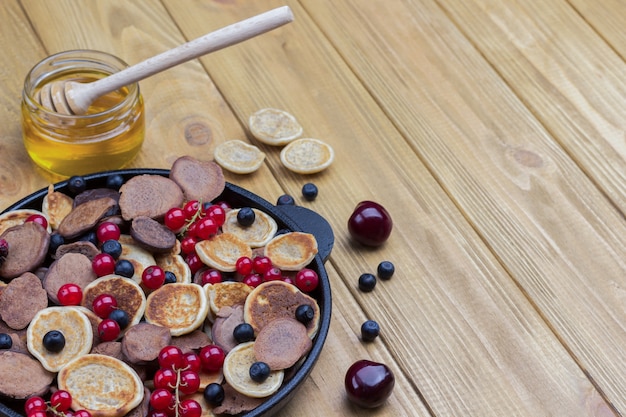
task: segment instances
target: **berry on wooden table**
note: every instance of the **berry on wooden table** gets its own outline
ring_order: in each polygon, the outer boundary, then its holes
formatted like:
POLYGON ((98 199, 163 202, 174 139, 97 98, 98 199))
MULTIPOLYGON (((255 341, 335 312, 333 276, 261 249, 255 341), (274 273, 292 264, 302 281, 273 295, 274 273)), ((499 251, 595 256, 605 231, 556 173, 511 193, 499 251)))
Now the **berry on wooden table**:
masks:
POLYGON ((378 337, 380 333, 380 326, 376 321, 372 320, 366 320, 361 326, 361 337, 363 341, 370 342, 374 341, 378 337))
POLYGON ((381 261, 377 267, 377 273, 379 278, 385 280, 387 280, 391 278, 395 272, 395 267, 393 263, 389 261, 381 261))
POLYGON ((312 201, 315 200, 318 194, 318 188, 315 184, 311 183, 305 183, 302 188, 302 194, 304 198, 308 201, 312 201))
POLYGON ((359 289, 363 292, 369 292, 373 291, 376 285, 377 281, 376 277, 373 274, 369 273, 364 273, 360 275, 358 282, 359 289))

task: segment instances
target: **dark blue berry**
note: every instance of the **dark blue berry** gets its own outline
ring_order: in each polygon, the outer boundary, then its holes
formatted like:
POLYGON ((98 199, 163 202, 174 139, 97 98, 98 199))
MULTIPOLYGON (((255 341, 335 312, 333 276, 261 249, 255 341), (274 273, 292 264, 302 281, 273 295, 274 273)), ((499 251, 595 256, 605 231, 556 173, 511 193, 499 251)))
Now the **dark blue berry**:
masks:
POLYGON ((0 350, 6 350, 11 348, 13 343, 12 339, 9 334, 5 333, 0 333, 0 350))
POLYGON ((372 320, 367 320, 362 324, 361 329, 361 336, 363 341, 370 342, 377 338, 380 333, 380 326, 376 321, 372 320))
POLYGON ((256 382, 263 382, 269 377, 270 373, 270 369, 268 364, 264 362, 255 362, 250 366, 249 373, 252 380, 256 382))
POLYGON ((254 329, 250 324, 246 323, 241 323, 234 328, 233 333, 234 339, 239 343, 243 343, 251 341, 254 339, 254 329))
POLYGON ((302 323, 305 324, 309 323, 314 317, 315 316, 315 312, 313 308, 309 305, 307 304, 303 304, 299 306, 298 306, 295 312, 296 319, 302 323))
POLYGON ((281 195, 277 200, 276 206, 277 205, 295 205, 295 201, 293 197, 287 194, 283 194, 285 195, 281 195))
POLYGON ((167 284, 176 283, 177 281, 176 275, 171 271, 165 271, 165 279, 164 284, 167 284))
POLYGON ((57 252, 56 251, 61 245, 65 244, 65 238, 59 234, 55 232, 50 235, 50 240, 48 252, 53 255, 57 252))
POLYGON ((87 184, 86 185, 86 180, 81 176, 73 176, 68 179, 67 185, 69 192, 75 195, 76 195, 86 190, 87 184))
POLYGON ((107 177, 106 182, 106 187, 110 189, 117 190, 119 190, 122 185, 123 185, 125 181, 123 176, 119 174, 112 174, 107 177))
POLYGON ((121 329, 125 329, 129 324, 130 320, 128 315, 124 310, 117 308, 118 309, 114 309, 109 315, 108 318, 113 320, 117 322, 120 328, 121 329))
POLYGON ((116 275, 128 278, 132 278, 135 272, 134 270, 134 266, 129 260, 121 259, 116 262, 114 271, 116 275))
POLYGON ((255 219, 255 214, 252 208, 248 207, 243 207, 238 211, 237 216, 237 220, 240 225, 244 227, 246 227, 250 226, 254 223, 255 219))
POLYGON ((363 273, 359 278, 358 285, 360 290, 364 292, 369 292, 373 290, 375 288, 377 281, 376 277, 373 274, 369 273, 363 273))
POLYGON ((221 384, 215 383, 209 383, 205 388, 203 392, 203 396, 207 403, 213 406, 217 406, 221 405, 224 400, 225 395, 224 390, 221 384))
POLYGON ((99 244, 98 243, 97 235, 95 231, 91 231, 79 237, 79 240, 82 241, 90 242, 95 245, 99 244))
POLYGON ((102 245, 101 249, 103 253, 106 253, 110 255, 115 259, 118 259, 119 257, 122 253, 122 246, 119 241, 112 239, 105 241, 102 245))
POLYGON ((43 344, 44 348, 51 352, 56 353, 60 352, 65 346, 66 341, 64 335, 60 331, 56 330, 51 330, 44 335, 43 340, 43 344))
POLYGON ((302 193, 303 197, 308 201, 311 201, 315 200, 318 194, 318 189, 316 185, 312 183, 307 183, 303 185, 302 189, 302 193))
POLYGON ((384 280, 386 280, 390 279, 393 275, 395 271, 395 267, 393 263, 389 261, 383 261, 378 265, 377 270, 378 277, 384 280))

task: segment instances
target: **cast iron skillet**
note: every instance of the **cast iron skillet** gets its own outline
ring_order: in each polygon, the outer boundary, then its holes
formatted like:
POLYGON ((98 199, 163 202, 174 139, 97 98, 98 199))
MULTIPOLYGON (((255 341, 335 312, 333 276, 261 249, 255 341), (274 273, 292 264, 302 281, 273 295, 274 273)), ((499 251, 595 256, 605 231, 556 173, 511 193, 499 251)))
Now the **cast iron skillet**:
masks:
MULTIPOLYGON (((334 243, 334 235, 330 226, 324 218, 315 212, 300 206, 275 206, 253 193, 228 182, 224 191, 216 200, 228 201, 234 207, 251 207, 259 209, 271 215, 277 222, 279 228, 312 233, 318 242, 318 254, 309 266, 318 273, 320 280, 318 288, 311 294, 318 302, 320 309, 320 325, 311 350, 298 369, 283 385, 280 389, 257 408, 240 416, 243 417, 267 417, 273 415, 292 398, 301 384, 310 373, 320 354, 328 333, 331 317, 331 291, 329 279, 323 264, 330 254, 334 243)), ((117 174, 122 175, 126 181, 134 176, 146 174, 168 176, 170 171, 161 169, 128 169, 84 175, 88 189, 106 186, 106 180, 110 175, 117 174)), ((40 210, 42 201, 47 192, 47 187, 26 197, 7 208, 3 212, 27 208, 40 210)), ((9 400, 0 398, 0 415, 7 417, 24 417, 20 405, 9 400)), ((66 181, 55 184, 55 190, 71 195, 66 181)))

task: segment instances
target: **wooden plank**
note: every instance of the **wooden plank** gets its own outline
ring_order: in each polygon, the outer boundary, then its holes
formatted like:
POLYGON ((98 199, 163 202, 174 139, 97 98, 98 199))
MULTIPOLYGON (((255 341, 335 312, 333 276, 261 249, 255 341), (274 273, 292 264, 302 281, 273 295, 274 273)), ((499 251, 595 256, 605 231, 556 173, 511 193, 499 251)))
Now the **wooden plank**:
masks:
MULTIPOLYGON (((451 135, 460 147, 447 150, 433 129, 446 127, 446 119, 424 117, 438 110, 432 94, 423 96, 418 110, 415 96, 429 88, 416 86, 413 73, 437 70, 437 82, 447 86, 441 74, 446 68, 431 67, 409 54, 399 63, 394 51, 405 52, 397 43, 406 44, 406 48, 436 55, 424 40, 413 41, 416 18, 406 18, 417 12, 401 2, 315 1, 290 2, 297 20, 285 29, 201 60, 241 120, 262 106, 284 107, 299 118, 307 135, 327 140, 337 151, 336 163, 327 171, 311 178, 319 185, 321 195, 311 206, 332 222, 337 240, 331 261, 342 279, 332 281, 335 288, 345 284, 368 317, 377 319, 383 327, 382 343, 367 348, 369 353, 388 348, 412 383, 425 399, 434 414, 495 416, 510 415, 588 415, 597 407, 612 415, 605 402, 504 270, 448 198, 413 151, 433 139, 447 153, 473 153, 471 141, 478 140, 472 133, 451 135), (362 199, 373 199, 389 206, 396 225, 391 240, 379 250, 365 250, 349 242, 345 223, 355 204, 362 199), (355 288, 359 273, 370 271, 383 259, 392 259, 398 267, 397 276, 365 295, 355 288), (416 125, 408 134, 419 136, 409 145, 370 95, 370 87, 389 109, 391 100, 377 90, 383 88, 398 101, 396 106, 408 106, 397 113, 416 125), (380 60, 387 60, 387 76, 405 77, 409 85, 388 84, 373 70, 384 65, 380 60), (324 39, 329 36, 343 57, 324 39), (368 88, 350 71, 353 66, 368 88), (377 27, 379 13, 387 13, 384 20, 377 27), (387 34, 391 39, 380 38, 376 33, 387 34), (389 21, 406 23, 388 26, 389 21)), ((263 1, 232 4, 213 2, 192 10, 184 1, 166 1, 167 8, 188 38, 198 36, 207 23, 224 22, 280 5, 278 1, 263 1)), ((295 195, 305 179, 286 171, 279 163, 278 150, 265 148, 273 171, 285 189, 295 195)), ((418 11, 425 20, 437 22, 444 30, 455 32, 453 42, 468 44, 436 7, 418 11)), ((460 159, 451 157, 446 178, 455 173, 457 184, 475 191, 472 173, 464 171, 460 159)), ((341 391, 341 381, 335 380, 336 368, 347 368, 346 357, 337 363, 321 362, 316 370, 331 376, 325 379, 326 386, 341 391)), ((527 116, 532 125, 525 129, 534 135, 539 128, 521 104, 512 96, 508 99, 517 104, 509 116, 527 116)), ((383 415, 416 415, 392 409, 382 409, 383 415)))
POLYGON ((598 0, 594 1, 576 0, 567 0, 588 24, 620 55, 622 59, 626 59, 626 34, 623 29, 626 22, 626 4, 620 0, 598 0))
MULTIPOLYGON (((543 21, 543 2, 455 1, 442 2, 451 16, 478 43, 474 32, 483 34, 480 54, 435 3, 427 0, 404 2, 322 2, 304 1, 306 8, 418 153, 526 294, 547 320, 576 360, 608 399, 608 406, 594 389, 572 389, 578 397, 579 408, 570 412, 584 414, 625 412, 626 362, 624 358, 624 289, 626 285, 622 256, 626 229, 623 218, 555 141, 481 55, 493 56, 497 50, 498 70, 516 71, 515 85, 540 84, 563 93, 559 87, 516 60, 521 57, 508 42, 509 37, 536 54, 536 60, 575 73, 578 66, 592 64, 560 54, 558 50, 540 51, 541 36, 554 21, 543 21), (360 29, 345 24, 346 19, 365 22, 360 29), (504 22, 516 28, 504 32, 498 28, 504 22), (534 73, 536 78, 521 76, 523 71, 534 73), (376 19, 383 9, 386 19, 376 19)), ((555 106, 562 120, 595 119, 599 113, 555 106)), ((562 27, 550 35, 561 39, 578 30, 585 34, 587 29, 573 21, 561 19, 562 27)), ((605 71, 598 90, 621 89, 611 71, 605 71)), ((594 64, 611 68, 618 64, 613 57, 604 58, 594 64)), ((583 44, 577 57, 583 59, 590 46, 583 44)), ((607 165, 611 165, 613 156, 605 147, 597 153, 607 152, 607 165)), ((561 410, 553 414, 569 415, 570 411, 561 410)), ((546 404, 541 415, 550 414, 546 404)), ((577 36, 575 42, 585 42, 577 36)))

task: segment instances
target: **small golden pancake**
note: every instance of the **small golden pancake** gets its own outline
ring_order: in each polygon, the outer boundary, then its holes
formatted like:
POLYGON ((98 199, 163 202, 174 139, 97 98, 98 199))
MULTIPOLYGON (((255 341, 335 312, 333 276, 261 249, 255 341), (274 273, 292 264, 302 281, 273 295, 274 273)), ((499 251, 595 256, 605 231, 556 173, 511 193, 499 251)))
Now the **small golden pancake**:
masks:
POLYGON ((130 261, 134 267, 134 271, 133 280, 138 283, 141 283, 141 277, 144 270, 148 267, 156 264, 156 261, 152 253, 143 248, 129 235, 120 235, 119 242, 122 247, 122 252, 119 259, 124 259, 130 261))
MULTIPOLYGON (((42 215, 48 220, 43 212, 38 210, 30 209, 17 209, 19 210, 14 210, 0 214, 0 235, 6 230, 14 226, 23 224, 28 217, 35 214, 42 215)), ((48 226, 47 230, 50 234, 51 231, 50 222, 48 221, 48 226)))
POLYGON ((156 264, 164 270, 172 272, 176 277, 176 282, 181 283, 190 283, 192 280, 192 275, 190 267, 184 260, 182 256, 176 254, 169 253, 165 254, 154 255, 156 264))
POLYGON ((48 188, 48 194, 43 198, 42 205, 42 211, 49 221, 49 225, 51 226, 52 230, 56 230, 61 222, 73 208, 73 199, 65 194, 54 190, 54 186, 51 184, 48 188))
POLYGON ((224 360, 223 371, 226 382, 239 392, 250 397, 257 398, 264 398, 276 392, 280 387, 284 378, 284 370, 271 371, 269 376, 264 382, 256 382, 252 380, 249 374, 250 366, 257 361, 254 354, 254 341, 240 344, 229 352, 224 360))
POLYGON ((224 307, 231 307, 238 304, 244 305, 246 299, 252 290, 253 288, 242 282, 235 282, 228 281, 214 284, 207 284, 203 287, 207 296, 212 314, 216 316, 220 309, 224 307))
POLYGON ((145 320, 149 323, 158 325, 169 328, 172 336, 178 336, 192 332, 201 326, 206 318, 209 310, 209 305, 205 292, 202 287, 196 284, 173 283, 164 285, 150 294, 147 298, 147 304, 145 312, 145 320))
POLYGON ((242 239, 231 233, 222 233, 210 239, 201 241, 196 244, 195 249, 197 255, 204 264, 224 272, 234 272, 236 269, 236 262, 239 258, 244 256, 251 257, 252 253, 251 247, 242 239))
POLYGON ((270 258, 274 266, 286 271, 297 271, 307 266, 314 258, 318 251, 317 242, 313 234, 301 232, 290 232, 284 234, 278 235, 268 242, 264 249, 264 255, 270 258))
POLYGON ((93 342, 93 335, 92 326, 87 316, 75 307, 65 307, 53 306, 39 311, 32 320, 27 330, 27 346, 30 353, 41 362, 42 366, 48 371, 57 372, 66 364, 72 360, 87 354, 91 350, 93 342), (43 340, 45 335, 52 330, 60 331, 65 339, 65 345, 61 351, 54 353, 44 347, 43 340))
POLYGON ((130 366, 115 358, 100 354, 89 354, 75 359, 62 368, 57 377, 59 389, 68 391, 72 398, 72 410, 84 409, 90 412, 93 417, 120 417, 125 415, 141 403, 144 397, 144 388, 141 380, 135 371, 130 366))
POLYGON ((266 144, 276 146, 281 146, 290 142, 302 135, 303 129, 294 116, 283 110, 271 108, 264 108, 251 115, 249 119, 249 128, 254 137, 266 144))
POLYGON ((252 290, 246 300, 244 307, 244 321, 252 326, 256 335, 267 325, 272 321, 279 318, 296 318, 295 312, 298 306, 305 304, 310 305, 314 311, 314 317, 306 326, 309 337, 313 338, 317 332, 319 326, 320 314, 320 310, 316 300, 308 295, 301 292, 295 285, 287 283, 283 281, 269 281, 261 284, 252 290))
POLYGON ((200 378, 200 384, 198 392, 202 392, 208 385, 212 383, 216 383, 221 384, 224 378, 222 370, 213 372, 209 372, 201 370, 199 374, 200 378))
POLYGON ((222 230, 227 233, 232 233, 248 244, 252 248, 264 247, 275 235, 278 229, 276 221, 268 214, 258 209, 252 208, 252 210, 255 214, 255 219, 252 225, 248 226, 241 226, 237 220, 237 215, 241 209, 232 209, 227 212, 225 222, 222 227, 222 230))
POLYGON ((144 314, 146 307, 146 299, 145 294, 140 285, 133 280, 117 275, 112 274, 98 278, 86 286, 83 290, 83 298, 81 305, 91 310, 95 298, 102 294, 108 294, 114 297, 117 302, 117 308, 126 312, 129 318, 129 327, 139 323, 144 314))
POLYGON ((301 174, 311 174, 319 172, 331 165, 334 159, 334 151, 332 147, 326 143, 320 140, 311 138, 301 138, 290 143, 281 150, 280 159, 285 167, 294 172, 301 174))
POLYGON ((265 154, 258 147, 239 140, 230 140, 220 144, 215 148, 214 155, 215 161, 226 170, 239 174, 246 174, 254 172, 260 168, 265 158, 265 154))

